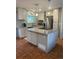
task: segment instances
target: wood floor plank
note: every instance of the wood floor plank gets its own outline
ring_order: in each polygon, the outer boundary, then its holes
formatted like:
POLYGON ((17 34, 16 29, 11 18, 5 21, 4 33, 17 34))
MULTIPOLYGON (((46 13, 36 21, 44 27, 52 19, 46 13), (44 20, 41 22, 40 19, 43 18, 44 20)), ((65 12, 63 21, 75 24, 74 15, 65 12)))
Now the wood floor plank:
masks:
POLYGON ((53 49, 48 53, 43 52, 43 51, 38 48, 36 47, 38 46, 35 46, 27 42, 26 40, 22 39, 16 39, 16 59, 63 59, 63 42, 62 44, 63 41, 61 39, 57 41, 57 43, 54 49, 53 49))

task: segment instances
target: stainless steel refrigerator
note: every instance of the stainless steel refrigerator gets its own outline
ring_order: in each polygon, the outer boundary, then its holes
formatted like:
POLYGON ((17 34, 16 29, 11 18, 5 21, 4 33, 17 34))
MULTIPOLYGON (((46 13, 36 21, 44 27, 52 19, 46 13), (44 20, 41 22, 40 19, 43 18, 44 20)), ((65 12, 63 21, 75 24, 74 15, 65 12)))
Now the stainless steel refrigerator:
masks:
POLYGON ((53 16, 47 16, 45 20, 45 29, 53 29, 53 16))

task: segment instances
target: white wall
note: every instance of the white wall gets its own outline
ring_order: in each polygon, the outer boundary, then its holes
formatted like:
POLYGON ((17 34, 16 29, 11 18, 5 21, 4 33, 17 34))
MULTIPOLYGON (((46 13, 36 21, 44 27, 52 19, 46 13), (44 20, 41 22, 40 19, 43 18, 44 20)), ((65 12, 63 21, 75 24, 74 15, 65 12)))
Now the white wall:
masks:
POLYGON ((57 31, 58 31, 58 9, 54 9, 56 10, 53 10, 53 29, 57 31))
POLYGON ((57 9, 53 10, 53 16, 54 20, 53 25, 54 29, 57 30, 60 38, 63 38, 63 12, 62 8, 57 9))
POLYGON ((63 11, 61 7, 59 10, 59 30, 60 32, 59 31, 60 38, 63 38, 63 11))
POLYGON ((44 20, 44 12, 40 12, 38 16, 38 20, 44 20))

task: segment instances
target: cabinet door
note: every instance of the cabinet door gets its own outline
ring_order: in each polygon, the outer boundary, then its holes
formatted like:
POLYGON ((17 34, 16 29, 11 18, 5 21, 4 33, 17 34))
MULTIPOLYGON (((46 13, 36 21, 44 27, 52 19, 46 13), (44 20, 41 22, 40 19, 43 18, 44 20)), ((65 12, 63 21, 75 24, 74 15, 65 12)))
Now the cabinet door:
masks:
POLYGON ((23 28, 19 28, 19 37, 24 37, 23 28))
POLYGON ((25 26, 24 31, 24 36, 27 36, 27 28, 25 26))
POLYGON ((38 37, 39 38, 38 43, 40 43, 46 46, 47 44, 47 39, 46 35, 43 35, 39 34, 38 37))
POLYGON ((28 39, 26 40, 35 45, 37 45, 37 37, 36 33, 30 32, 28 32, 27 37, 28 39))
POLYGON ((18 19, 21 20, 25 20, 26 15, 26 11, 24 9, 18 8, 18 19))
POLYGON ((29 42, 33 41, 31 40, 31 36, 30 32, 27 32, 27 41, 29 42))
POLYGON ((38 38, 38 47, 45 51, 46 51, 47 43, 47 39, 46 35, 40 35, 39 33, 38 38))

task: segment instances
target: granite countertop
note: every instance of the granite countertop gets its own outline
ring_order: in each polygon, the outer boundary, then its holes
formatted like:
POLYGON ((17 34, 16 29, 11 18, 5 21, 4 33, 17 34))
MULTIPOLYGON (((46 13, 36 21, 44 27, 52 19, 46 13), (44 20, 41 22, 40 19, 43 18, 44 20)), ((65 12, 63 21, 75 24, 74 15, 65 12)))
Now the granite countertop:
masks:
POLYGON ((26 30, 28 30, 28 31, 37 33, 47 35, 52 32, 54 31, 52 29, 50 30, 41 29, 37 28, 30 28, 26 30))

